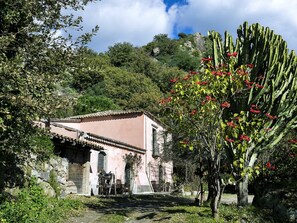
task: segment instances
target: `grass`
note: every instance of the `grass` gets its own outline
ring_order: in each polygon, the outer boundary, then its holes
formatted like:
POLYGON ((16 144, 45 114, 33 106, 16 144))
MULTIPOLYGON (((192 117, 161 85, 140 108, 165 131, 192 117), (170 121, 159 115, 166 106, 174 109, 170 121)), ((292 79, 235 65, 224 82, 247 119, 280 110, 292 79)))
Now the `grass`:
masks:
POLYGON ((88 197, 90 198, 80 197, 79 200, 87 207, 97 210, 100 214, 100 216, 96 222, 104 222, 117 223, 133 221, 133 220, 149 222, 176 223, 184 222, 195 223, 217 223, 230 222, 239 223, 243 222, 260 223, 264 222, 267 223, 273 222, 273 220, 268 218, 269 214, 258 210, 252 206, 248 206, 244 208, 239 208, 233 204, 228 205, 226 204, 221 204, 219 208, 220 218, 217 220, 213 220, 211 210, 207 204, 201 207, 193 206, 192 203, 188 203, 182 202, 181 204, 172 202, 166 203, 165 201, 166 197, 162 198, 157 196, 153 197, 143 196, 133 198, 106 198, 88 197), (153 201, 161 202, 163 198, 165 206, 159 205, 152 208, 150 207, 154 205, 153 201), (153 205, 147 206, 148 203, 153 205))

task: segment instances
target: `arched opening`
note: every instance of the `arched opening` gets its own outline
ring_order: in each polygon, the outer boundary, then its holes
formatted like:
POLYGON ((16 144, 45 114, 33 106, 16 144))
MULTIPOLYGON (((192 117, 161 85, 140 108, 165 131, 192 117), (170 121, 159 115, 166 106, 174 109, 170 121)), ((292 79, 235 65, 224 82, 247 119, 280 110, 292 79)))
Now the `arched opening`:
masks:
POLYGON ((106 172, 106 153, 104 152, 100 152, 98 155, 97 171, 98 173, 102 172, 100 173, 106 172))
POLYGON ((132 168, 131 170, 131 166, 128 162, 128 164, 126 164, 125 169, 125 188, 130 189, 132 173, 131 172, 132 168))

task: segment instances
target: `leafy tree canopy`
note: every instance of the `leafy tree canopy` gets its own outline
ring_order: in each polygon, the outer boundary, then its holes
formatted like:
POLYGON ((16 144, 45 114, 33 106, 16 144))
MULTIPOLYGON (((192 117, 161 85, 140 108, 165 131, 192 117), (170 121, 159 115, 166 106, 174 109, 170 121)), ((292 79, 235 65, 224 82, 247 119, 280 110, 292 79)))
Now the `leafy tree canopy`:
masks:
POLYGON ((87 90, 87 94, 95 96, 104 96, 113 99, 114 103, 124 109, 144 109, 148 111, 155 112, 157 111, 157 105, 158 101, 161 97, 161 93, 159 89, 151 80, 151 79, 142 74, 132 73, 118 68, 112 67, 106 67, 102 72, 104 79, 103 81, 91 87, 87 90))
MULTIPOLYGON (((37 130, 33 125, 33 121, 43 117, 49 117, 53 115, 58 107, 67 104, 60 101, 64 99, 56 89, 57 84, 61 83, 68 75, 70 71, 74 69, 73 59, 76 55, 74 49, 78 46, 87 42, 93 34, 88 34, 80 36, 77 40, 71 42, 71 37, 65 38, 56 34, 58 30, 65 30, 69 27, 79 28, 80 24, 81 18, 75 18, 71 15, 65 15, 61 13, 68 9, 79 10, 90 1, 68 0, 47 1, 33 0, 7 0, 5 1, 0 1, 0 111, 0 157, 10 157, 16 163, 27 157, 32 152, 36 152, 44 150, 39 146, 35 146, 37 130)), ((1 159, 0 164, 0 180, 6 179, 5 168, 8 168, 6 160, 1 159)), ((96 28, 92 31, 96 32, 96 28)))

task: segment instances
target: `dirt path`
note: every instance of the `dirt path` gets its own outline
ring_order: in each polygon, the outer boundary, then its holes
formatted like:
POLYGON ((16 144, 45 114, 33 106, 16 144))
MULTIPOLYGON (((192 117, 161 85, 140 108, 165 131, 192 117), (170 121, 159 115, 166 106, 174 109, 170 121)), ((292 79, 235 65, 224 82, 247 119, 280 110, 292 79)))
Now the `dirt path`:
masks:
MULTIPOLYGON (((166 219, 158 219, 157 214, 163 211, 167 207, 172 207, 182 205, 194 205, 194 198, 177 197, 168 195, 142 195, 140 196, 136 196, 132 198, 128 197, 124 197, 96 198, 90 198, 90 202, 86 201, 87 208, 86 212, 84 212, 82 216, 70 218, 66 223, 98 223, 102 222, 107 223, 105 216, 114 214, 119 215, 126 216, 124 222, 129 223, 138 223, 136 222, 149 223, 158 221, 161 222, 166 219)), ((222 203, 228 203, 228 204, 236 202, 236 195, 225 195, 222 199, 222 203)), ((252 197, 249 197, 249 201, 251 202, 252 197)))

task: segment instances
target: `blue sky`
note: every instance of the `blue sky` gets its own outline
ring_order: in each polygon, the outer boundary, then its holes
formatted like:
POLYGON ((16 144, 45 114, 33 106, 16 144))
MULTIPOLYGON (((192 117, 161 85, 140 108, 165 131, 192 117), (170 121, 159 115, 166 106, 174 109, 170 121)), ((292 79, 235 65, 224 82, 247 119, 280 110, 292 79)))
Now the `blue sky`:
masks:
POLYGON ((128 42, 136 46, 142 46, 153 40, 153 37, 158 34, 168 34, 169 37, 175 38, 179 32, 192 33, 198 32, 205 36, 209 30, 214 30, 223 34, 226 30, 235 36, 236 30, 244 21, 248 21, 249 24, 258 23, 273 30, 287 41, 289 49, 297 50, 297 0, 191 0, 101 0, 86 7, 84 11, 80 12, 76 12, 76 14, 82 16, 84 20, 85 31, 90 31, 95 25, 99 25, 99 31, 88 46, 98 52, 103 52, 116 43, 124 42, 128 42))

